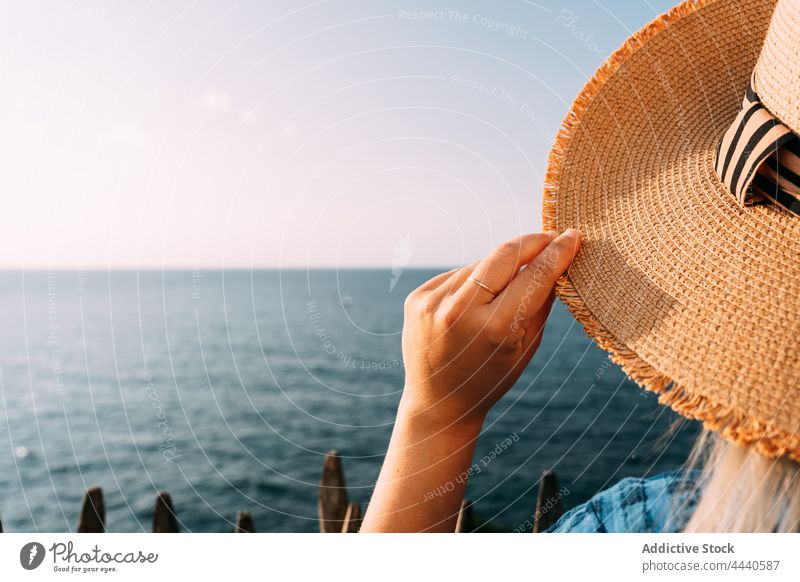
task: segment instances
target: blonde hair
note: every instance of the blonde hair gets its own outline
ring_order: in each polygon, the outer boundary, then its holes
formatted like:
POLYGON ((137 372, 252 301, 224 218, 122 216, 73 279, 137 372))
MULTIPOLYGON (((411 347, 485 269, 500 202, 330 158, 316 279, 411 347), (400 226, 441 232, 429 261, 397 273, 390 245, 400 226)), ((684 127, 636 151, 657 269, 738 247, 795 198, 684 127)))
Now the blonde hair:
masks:
POLYGON ((703 467, 691 495, 699 496, 695 510, 684 528, 684 532, 800 532, 800 464, 785 458, 772 459, 762 456, 749 447, 741 447, 728 442, 709 431, 703 431, 698 438, 688 462, 689 469, 703 467))

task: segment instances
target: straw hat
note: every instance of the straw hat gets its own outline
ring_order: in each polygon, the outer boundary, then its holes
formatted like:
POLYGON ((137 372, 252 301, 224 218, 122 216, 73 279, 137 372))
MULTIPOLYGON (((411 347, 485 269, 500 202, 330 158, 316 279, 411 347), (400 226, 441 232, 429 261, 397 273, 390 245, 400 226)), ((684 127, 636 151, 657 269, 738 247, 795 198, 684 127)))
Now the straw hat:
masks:
POLYGON ((800 132, 800 0, 695 0, 682 3, 637 32, 603 64, 575 100, 551 152, 544 191, 543 220, 545 229, 581 228, 584 243, 567 276, 558 283, 557 292, 587 331, 638 384, 661 395, 658 400, 740 445, 752 445, 763 455, 800 460, 800 215, 794 196, 797 184, 782 183, 791 174, 780 169, 779 190, 774 190, 776 163, 791 167, 791 151, 800 152, 796 137, 800 132))

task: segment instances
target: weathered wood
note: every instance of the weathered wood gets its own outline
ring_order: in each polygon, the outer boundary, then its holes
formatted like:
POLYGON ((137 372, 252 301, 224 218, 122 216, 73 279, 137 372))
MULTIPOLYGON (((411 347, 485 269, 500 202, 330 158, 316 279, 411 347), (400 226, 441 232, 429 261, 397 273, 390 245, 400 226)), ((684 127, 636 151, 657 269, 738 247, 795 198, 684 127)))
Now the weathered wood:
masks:
POLYGON ((99 487, 92 487, 87 490, 83 499, 83 503, 78 523, 77 530, 80 533, 105 533, 105 510, 102 489, 99 487))
POLYGON ((153 524, 153 533, 178 533, 178 528, 177 519, 171 497, 167 491, 161 491, 157 493, 154 511, 153 524))
POLYGON ((348 504, 343 523, 341 533, 357 533, 360 528, 362 519, 361 505, 356 502, 351 502, 348 504))
POLYGON ((557 521, 563 513, 562 494, 560 491, 558 481, 554 472, 550 471, 545 471, 541 476, 537 499, 532 532, 537 533, 543 532, 557 521))
POLYGON ((455 533, 470 533, 474 528, 474 524, 472 512, 472 501, 464 499, 461 504, 455 528, 455 533))
POLYGON ((246 511, 239 511, 237 514, 236 523, 234 533, 255 533, 255 529, 251 514, 246 511))
POLYGON ((344 520, 348 505, 348 498, 341 459, 336 451, 329 451, 326 455, 320 483, 320 489, 318 503, 318 510, 320 525, 320 532, 325 533, 338 533, 342 531, 344 520))

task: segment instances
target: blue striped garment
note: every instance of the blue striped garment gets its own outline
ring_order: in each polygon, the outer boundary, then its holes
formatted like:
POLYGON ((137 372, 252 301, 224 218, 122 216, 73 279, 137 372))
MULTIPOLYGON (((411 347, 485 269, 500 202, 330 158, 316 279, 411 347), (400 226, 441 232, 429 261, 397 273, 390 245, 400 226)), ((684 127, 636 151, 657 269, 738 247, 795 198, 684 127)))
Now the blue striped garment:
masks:
POLYGON ((621 532, 652 533, 660 532, 671 533, 682 531, 693 511, 697 500, 692 492, 700 475, 698 471, 687 474, 681 471, 673 471, 646 478, 625 478, 615 485, 595 495, 587 502, 569 511, 547 531, 554 533, 564 533, 568 532, 587 533, 621 532), (682 508, 675 514, 675 507, 682 508))

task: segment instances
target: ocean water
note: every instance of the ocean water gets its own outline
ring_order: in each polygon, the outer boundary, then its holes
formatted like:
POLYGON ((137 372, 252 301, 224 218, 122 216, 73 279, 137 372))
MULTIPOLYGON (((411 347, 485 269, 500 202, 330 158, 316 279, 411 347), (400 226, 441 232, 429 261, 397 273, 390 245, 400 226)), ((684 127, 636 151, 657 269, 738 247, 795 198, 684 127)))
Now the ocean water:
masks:
MULTIPOLYGON (((237 510, 250 510, 258 531, 318 531, 316 500, 324 453, 335 448, 342 455, 350 498, 366 505, 383 459, 403 381, 400 339, 403 297, 436 271, 404 271, 397 280, 388 270, 309 271, 35 272, 0 274, 0 514, 5 531, 72 531, 76 525, 84 489, 99 484, 105 492, 108 530, 122 532, 150 530, 155 491, 170 491, 183 531, 231 531, 237 510)), ((636 388, 591 342, 562 305, 555 306, 541 348, 515 387, 491 413, 475 454, 481 470, 470 481, 468 494, 485 531, 511 531, 529 519, 534 509, 538 477, 544 469, 553 469, 569 492, 563 502, 570 508, 626 476, 654 474, 681 465, 698 427, 657 404, 655 397, 636 388), (511 444, 492 456, 497 444, 510 438, 511 444)))

